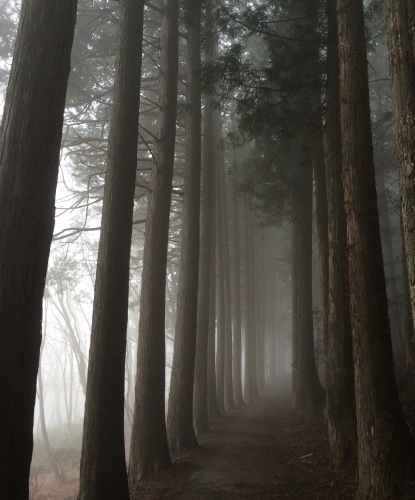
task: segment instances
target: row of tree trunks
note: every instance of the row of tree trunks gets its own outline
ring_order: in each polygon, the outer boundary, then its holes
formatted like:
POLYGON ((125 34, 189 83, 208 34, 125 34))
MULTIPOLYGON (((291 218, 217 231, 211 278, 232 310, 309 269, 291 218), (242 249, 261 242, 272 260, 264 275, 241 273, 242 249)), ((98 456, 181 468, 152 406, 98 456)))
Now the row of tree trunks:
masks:
POLYGON ((29 474, 33 443, 33 419, 36 394, 36 385, 41 339, 42 304, 50 246, 54 227, 55 201, 65 100, 70 67, 70 58, 78 1, 48 2, 41 0, 23 0, 0 133, 0 376, 0 497, 8 500, 29 498, 29 474))
POLYGON ((170 210, 175 144, 178 77, 178 28, 179 0, 164 0, 160 45, 160 88, 157 139, 154 155, 151 185, 147 215, 141 290, 135 403, 129 466, 129 482, 131 486, 135 484, 142 478, 168 467, 171 463, 168 445, 165 418, 165 304, 166 272, 170 210))

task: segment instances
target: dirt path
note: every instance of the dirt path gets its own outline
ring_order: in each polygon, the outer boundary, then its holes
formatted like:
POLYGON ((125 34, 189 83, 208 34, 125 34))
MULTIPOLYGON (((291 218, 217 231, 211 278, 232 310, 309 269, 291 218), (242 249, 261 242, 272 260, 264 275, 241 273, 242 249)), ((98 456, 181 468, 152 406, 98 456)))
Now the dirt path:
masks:
POLYGON ((144 482, 139 491, 139 498, 158 499, 171 498, 194 499, 248 498, 331 499, 351 499, 354 495, 354 474, 349 470, 340 474, 330 470, 328 459, 328 446, 323 420, 317 420, 312 425, 302 426, 294 425, 290 399, 287 395, 278 396, 270 394, 253 404, 230 412, 227 416, 215 422, 211 431, 199 440, 201 446, 197 449, 176 457, 174 469, 155 478, 144 482))

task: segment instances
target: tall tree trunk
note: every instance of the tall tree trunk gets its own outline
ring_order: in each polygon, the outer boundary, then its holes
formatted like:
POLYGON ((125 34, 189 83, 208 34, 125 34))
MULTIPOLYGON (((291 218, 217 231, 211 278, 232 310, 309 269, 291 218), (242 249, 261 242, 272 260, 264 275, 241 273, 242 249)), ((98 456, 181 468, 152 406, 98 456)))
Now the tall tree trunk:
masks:
POLYGON ((69 388, 67 387, 66 380, 66 372, 68 352, 68 348, 66 345, 64 358, 65 356, 64 364, 61 364, 62 370, 62 378, 64 391, 65 405, 66 414, 67 420, 67 425, 70 436, 72 432, 72 424, 73 402, 73 352, 74 351, 70 350, 69 363, 69 388))
MULTIPOLYGON (((221 413, 219 407, 217 392, 216 371, 216 232, 215 222, 216 220, 216 193, 212 188, 212 199, 211 203, 212 209, 212 219, 213 225, 210 249, 211 262, 210 265, 210 283, 209 306, 208 331, 208 346, 207 372, 208 413, 210 419, 218 417, 221 413)), ((212 181, 214 185, 216 173, 213 169, 213 177, 212 181)))
POLYGON ((36 393, 36 384, 41 338, 42 302, 50 247, 54 225, 55 199, 65 98, 70 68, 70 60, 77 6, 76 0, 61 2, 45 2, 41 0, 23 0, 0 133, 0 358, 0 497, 11 500, 27 498, 29 493, 29 475, 33 444, 33 418, 36 393))
POLYGON ((39 366, 37 378, 37 393, 39 405, 39 417, 41 432, 43 440, 46 456, 56 481, 60 482, 64 481, 58 468, 52 451, 50 445, 46 424, 45 414, 44 393, 44 388, 43 384, 41 360, 46 336, 46 330, 45 326, 47 322, 46 313, 46 309, 45 307, 44 324, 44 329, 39 359, 39 366))
POLYGON ((365 32, 362 0, 337 0, 340 70, 340 89, 344 194, 346 210, 348 262, 351 320, 355 368, 355 380, 357 419, 359 475, 358 498, 388 499, 401 483, 407 461, 415 457, 413 443, 403 417, 395 382, 380 236, 372 145, 365 32))
POLYGON ((255 234, 254 240, 256 243, 253 248, 254 252, 255 266, 255 284, 256 312, 255 316, 256 322, 255 326, 256 346, 256 365, 258 389, 260 394, 265 391, 265 373, 264 369, 265 365, 265 310, 264 305, 265 299, 264 288, 265 284, 264 267, 264 231, 257 228, 254 234, 255 234))
POLYGON ((135 399, 135 406, 129 467, 129 481, 132 486, 143 478, 169 466, 171 462, 168 446, 165 418, 165 291, 170 207, 174 159, 177 101, 178 71, 178 18, 179 4, 178 0, 164 0, 164 7, 161 34, 160 90, 157 141, 154 153, 151 187, 147 217, 141 292, 135 399))
POLYGON ((232 196, 233 233, 232 235, 233 243, 233 331, 233 379, 234 401, 237 406, 243 405, 242 378, 242 348, 241 339, 242 335, 241 330, 241 292, 240 267, 241 263, 240 252, 240 232, 239 209, 239 195, 235 187, 232 196))
POLYGON ((385 0, 389 54, 389 62, 394 109, 394 114, 396 130, 397 154, 399 173, 403 223, 407 265, 412 306, 412 317, 415 322, 415 34, 415 8, 413 0, 385 0))
POLYGON ((257 380, 256 355, 255 316, 255 278, 253 232, 253 217, 247 201, 245 199, 245 232, 244 236, 245 242, 245 334, 245 363, 244 386, 244 399, 247 404, 251 403, 259 396, 257 380))
MULTIPOLYGON (((209 427, 209 414, 217 414, 215 359, 215 250, 216 245, 214 182, 215 157, 214 152, 215 123, 212 98, 208 95, 205 99, 204 137, 203 148, 201 225, 200 244, 197 331, 194 390, 194 428, 197 436, 207 431, 209 427)), ((212 26, 208 24, 204 26, 206 33, 206 61, 212 61, 214 54, 214 42, 212 26)), ((205 2, 205 9, 211 9, 211 2, 205 2)), ((208 17, 204 16, 205 24, 208 17)))
POLYGON ((326 170, 324 152, 322 113, 320 98, 320 90, 317 88, 315 99, 316 111, 315 109, 316 116, 315 120, 317 130, 313 146, 313 167, 315 187, 316 220, 318 240, 318 247, 320 286, 320 296, 321 324, 324 342, 327 336, 329 307, 329 290, 328 286, 329 276, 329 254, 328 231, 328 206, 326 176, 326 170))
POLYGON ((384 169, 381 166, 376 177, 377 182, 378 206, 380 217, 380 225, 382 248, 388 306, 392 344, 394 354, 402 354, 404 345, 402 335, 401 314, 399 310, 397 283, 397 277, 395 269, 395 260, 393 246, 392 228, 390 219, 387 187, 384 169))
POLYGON ((97 498, 129 498, 124 441, 124 387, 127 325, 128 319, 129 269, 137 158, 138 128, 141 70, 141 52, 143 28, 143 0, 120 0, 120 18, 118 32, 118 43, 113 106, 110 126, 108 158, 104 195, 93 311, 81 460, 79 500, 97 498))
POLYGON ((277 370, 279 373, 281 366, 281 359, 283 359, 282 346, 280 340, 281 335, 280 330, 280 324, 277 320, 281 306, 279 302, 279 297, 277 280, 275 267, 273 267, 269 283, 269 328, 270 332, 269 339, 269 354, 270 358, 269 367, 269 379, 271 387, 274 387, 277 381, 277 370))
POLYGON ((355 452, 357 438, 356 433, 354 375, 347 275, 346 230, 342 176, 339 82, 339 61, 336 10, 336 0, 328 0, 328 8, 327 100, 326 123, 327 161, 327 185, 328 201, 329 277, 328 281, 329 299, 328 326, 325 341, 326 373, 326 398, 328 427, 331 461, 335 467, 340 467, 346 458, 355 452))
POLYGON ((414 324, 412 318, 412 313, 411 300, 408 275, 406 254, 405 249, 405 241, 403 231, 402 213, 400 210, 400 219, 402 251, 401 252, 402 286, 402 293, 403 297, 402 302, 402 332, 404 347, 406 369, 415 365, 414 338, 414 324))
POLYGON ((224 385, 224 399, 226 412, 232 409, 235 405, 233 397, 233 361, 232 356, 233 352, 232 341, 233 343, 232 332, 232 311, 230 269, 229 240, 229 224, 227 194, 228 195, 225 169, 224 154, 222 148, 219 153, 220 154, 219 171, 219 180, 220 186, 219 193, 222 199, 221 205, 222 209, 223 253, 224 275, 225 320, 225 362, 224 385))
MULTIPOLYGON (((55 376, 54 385, 54 401, 56 416, 56 423, 57 427, 63 427, 63 422, 61 408, 61 397, 60 374, 60 367, 57 362, 54 367, 55 376)), ((39 364, 40 367, 40 361, 39 364)))
POLYGON ((298 163, 299 170, 297 174, 294 190, 292 223, 293 227, 292 255, 293 261, 293 304, 292 308, 293 324, 293 388, 294 410, 296 418, 299 421, 309 420, 321 407, 324 399, 324 393, 319 380, 316 365, 314 351, 313 316, 312 299, 312 200, 313 188, 311 163, 303 160, 298 163))
POLYGON ((46 456, 56 481, 63 482, 63 479, 56 464, 50 445, 46 424, 45 416, 44 397, 43 381, 42 376, 42 371, 41 366, 39 366, 38 375, 38 387, 37 391, 39 406, 39 417, 41 432, 45 450, 46 456))
POLYGON ((276 286, 275 303, 276 301, 275 320, 276 349, 277 355, 277 375, 285 377, 286 375, 285 359, 286 355, 286 346, 284 326, 283 301, 283 295, 281 275, 278 271, 278 267, 277 266, 275 281, 276 279, 276 286))
MULTIPOLYGON (((225 300, 225 271, 224 258, 223 227, 222 195, 221 190, 220 175, 219 171, 220 161, 216 165, 215 176, 216 184, 215 188, 216 194, 216 266, 217 328, 216 363, 216 390, 219 409, 221 414, 225 414, 225 368, 226 358, 225 354, 226 338, 226 314, 230 311, 227 311, 225 300)), ((216 156, 218 159, 219 150, 216 156)))
POLYGON ((220 146, 220 141, 222 138, 222 129, 220 115, 216 113, 218 123, 217 128, 218 135, 216 147, 218 148, 217 153, 218 162, 216 183, 217 189, 217 211, 216 215, 217 227, 217 250, 218 274, 217 278, 218 284, 218 347, 217 376, 218 398, 219 406, 221 411, 228 411, 234 407, 233 395, 232 372, 232 319, 230 274, 229 241, 227 195, 225 173, 224 153, 220 146))
POLYGON ((185 448, 197 446, 197 442, 193 429, 193 392, 197 322, 197 308, 199 253, 200 178, 201 158, 201 81, 200 77, 201 63, 201 2, 193 0, 187 4, 188 28, 189 71, 187 84, 188 92, 188 111, 186 125, 186 161, 184 175, 183 211, 180 268, 174 350, 171 379, 167 426, 170 451, 179 451, 185 448))
POLYGON ((202 193, 200 249, 197 328, 193 410, 194 418, 194 428, 197 436, 209 430, 208 417, 208 354, 209 320, 210 311, 214 304, 211 300, 211 288, 214 284, 211 279, 212 254, 211 249, 214 230, 213 191, 214 160, 213 155, 214 127, 213 112, 209 99, 206 99, 205 108, 207 110, 204 122, 204 155, 202 193))

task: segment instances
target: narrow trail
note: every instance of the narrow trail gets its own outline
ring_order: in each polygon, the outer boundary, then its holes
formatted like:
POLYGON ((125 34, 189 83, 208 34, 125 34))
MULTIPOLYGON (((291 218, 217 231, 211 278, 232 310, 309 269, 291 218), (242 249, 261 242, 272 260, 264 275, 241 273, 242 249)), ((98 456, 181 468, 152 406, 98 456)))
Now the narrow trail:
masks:
POLYGON ((300 499, 351 499, 354 495, 354 474, 350 469, 339 474, 330 469, 325 424, 322 417, 307 425, 295 425, 293 417, 290 398, 286 390, 283 394, 268 394, 251 405, 233 410, 213 423, 211 431, 199 439, 200 447, 175 457, 174 469, 142 483, 135 498, 158 499, 178 498, 185 499, 243 499, 279 498, 300 499))

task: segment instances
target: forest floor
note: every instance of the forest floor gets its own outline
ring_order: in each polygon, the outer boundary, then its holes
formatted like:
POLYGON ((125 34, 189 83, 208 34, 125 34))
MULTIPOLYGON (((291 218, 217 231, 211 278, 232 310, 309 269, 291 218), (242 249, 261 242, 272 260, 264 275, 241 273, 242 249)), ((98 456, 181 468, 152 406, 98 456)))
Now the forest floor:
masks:
MULTIPOLYGON (((329 500, 354 498, 356 487, 355 469, 351 463, 341 471, 334 471, 330 466, 326 423, 322 414, 317 416, 313 422, 300 425, 295 423, 292 409, 289 382, 279 386, 275 391, 267 393, 253 404, 236 409, 212 423, 212 430, 199 438, 199 447, 174 456, 172 468, 142 482, 137 490, 132 492, 131 500, 144 499, 258 499, 314 499, 329 500)), ((397 378, 401 399, 408 424, 415 438, 415 370, 397 378)), ((64 485, 43 483, 40 494, 34 498, 41 500, 76 499, 78 481, 75 475, 64 485)), ((415 499, 415 481, 412 480, 397 499, 415 499)))

